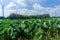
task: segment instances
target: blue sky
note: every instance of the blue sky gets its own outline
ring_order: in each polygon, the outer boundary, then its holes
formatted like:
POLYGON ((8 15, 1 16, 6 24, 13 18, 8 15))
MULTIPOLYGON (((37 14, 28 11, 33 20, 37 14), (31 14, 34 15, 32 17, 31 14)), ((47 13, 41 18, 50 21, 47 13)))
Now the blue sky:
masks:
POLYGON ((0 0, 0 16, 2 16, 2 10, 1 6, 4 5, 5 10, 4 11, 5 14, 3 15, 7 16, 11 14, 12 13, 18 13, 24 15, 37 15, 47 13, 51 15, 49 16, 60 16, 60 0, 0 0))

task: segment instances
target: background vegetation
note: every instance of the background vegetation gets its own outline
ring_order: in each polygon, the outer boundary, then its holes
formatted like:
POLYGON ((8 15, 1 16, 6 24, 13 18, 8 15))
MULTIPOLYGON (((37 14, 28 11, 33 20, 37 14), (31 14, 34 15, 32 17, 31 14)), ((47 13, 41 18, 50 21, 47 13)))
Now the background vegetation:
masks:
POLYGON ((49 14, 45 14, 39 15, 31 15, 27 16, 29 15, 24 15, 13 13, 8 16, 6 17, 0 17, 1 20, 2 18, 9 19, 31 19, 34 18, 32 19, 43 18, 49 18, 51 16, 49 14))

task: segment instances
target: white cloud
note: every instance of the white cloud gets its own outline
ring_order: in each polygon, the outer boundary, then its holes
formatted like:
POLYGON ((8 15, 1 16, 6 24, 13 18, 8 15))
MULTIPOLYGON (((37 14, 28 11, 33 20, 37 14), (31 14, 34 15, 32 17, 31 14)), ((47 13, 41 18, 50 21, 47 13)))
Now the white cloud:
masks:
POLYGON ((35 10, 25 9, 18 9, 18 11, 16 10, 12 10, 14 9, 8 10, 6 8, 5 15, 6 16, 7 16, 11 14, 12 13, 18 13, 24 15, 37 15, 47 13, 51 15, 49 16, 60 16, 60 10, 57 6, 56 8, 46 8, 37 10, 33 9, 35 10), (55 14, 55 12, 56 12, 56 13, 55 14))
POLYGON ((26 9, 22 9, 20 10, 19 8, 19 12, 18 10, 19 14, 26 15, 38 15, 42 14, 47 13, 48 10, 42 11, 44 10, 39 11, 41 10, 34 10, 26 9))
POLYGON ((34 10, 25 9, 21 9, 19 12, 19 14, 26 15, 36 15, 36 11, 34 10), (24 11, 24 12, 23 13, 23 11, 24 11))
POLYGON ((47 13, 50 14, 50 16, 60 16, 60 5, 56 5, 55 7, 50 7, 50 8, 49 7, 43 7, 43 6, 41 6, 41 5, 36 3, 33 5, 33 8, 37 11, 38 14, 38 11, 40 11, 40 15, 42 13, 43 14, 43 13, 47 13), (37 11, 37 10, 39 10, 37 11))
POLYGON ((47 0, 25 0, 28 1, 31 3, 39 3, 47 0))
POLYGON ((23 6, 27 6, 26 1, 24 0, 15 0, 17 3, 23 6))
POLYGON ((53 8, 49 7, 51 8, 47 7, 40 6, 42 5, 38 3, 36 3, 40 1, 42 0, 32 0, 28 1, 34 6, 31 6, 35 9, 31 10, 27 8, 18 9, 18 11, 15 9, 16 10, 12 9, 7 9, 12 7, 19 6, 17 5, 13 2, 15 1, 20 5, 22 5, 22 7, 25 6, 27 6, 28 3, 25 2, 28 0, 15 0, 6 6, 5 12, 5 16, 7 16, 11 14, 12 13, 18 13, 24 15, 37 15, 47 13, 51 15, 49 16, 57 16, 55 15, 59 16, 60 12, 60 5, 57 5, 53 8), (35 2, 35 4, 32 3, 35 2))
POLYGON ((10 9, 11 10, 5 9, 4 12, 4 16, 6 17, 10 15, 12 13, 16 13, 16 10, 10 9))
POLYGON ((18 13, 24 15, 37 15, 47 13, 51 15, 49 16, 60 16, 60 9, 58 7, 54 8, 42 8, 42 10, 40 6, 39 8, 41 9, 39 9, 35 10, 37 9, 32 10, 25 8, 27 9, 18 9, 18 11, 16 10, 10 9, 12 10, 6 10, 5 12, 5 16, 11 15, 9 14, 11 13, 18 13))
POLYGON ((56 5, 54 8, 50 8, 50 11, 49 12, 51 16, 60 16, 60 5, 56 5))
POLYGON ((60 8, 60 5, 57 5, 54 7, 59 8, 60 8))
POLYGON ((34 9, 43 9, 45 7, 43 7, 39 4, 35 3, 33 6, 34 9))
POLYGON ((6 8, 10 8, 15 6, 17 5, 13 3, 15 2, 10 2, 6 7, 6 8))

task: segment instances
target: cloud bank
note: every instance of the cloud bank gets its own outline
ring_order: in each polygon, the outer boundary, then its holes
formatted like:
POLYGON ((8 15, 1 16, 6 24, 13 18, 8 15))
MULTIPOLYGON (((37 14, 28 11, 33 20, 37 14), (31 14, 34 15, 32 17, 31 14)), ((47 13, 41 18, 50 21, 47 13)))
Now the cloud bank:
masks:
POLYGON ((15 0, 11 1, 6 7, 5 5, 5 16, 7 16, 11 13, 18 13, 24 15, 34 15, 45 14, 46 13, 51 15, 49 16, 60 16, 60 5, 55 5, 52 7, 46 7, 42 6, 41 2, 42 3, 48 1, 46 0, 15 0))

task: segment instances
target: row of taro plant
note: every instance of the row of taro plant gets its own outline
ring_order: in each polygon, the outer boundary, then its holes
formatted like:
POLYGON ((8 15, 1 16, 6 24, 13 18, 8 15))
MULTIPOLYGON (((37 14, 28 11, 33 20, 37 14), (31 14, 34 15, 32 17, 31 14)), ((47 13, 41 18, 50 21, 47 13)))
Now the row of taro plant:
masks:
POLYGON ((0 21, 0 40, 52 40, 52 38, 59 37, 60 35, 60 18, 59 20, 57 19, 24 19, 26 20, 22 19, 24 20, 4 20, 4 27, 2 27, 2 21, 0 21))

